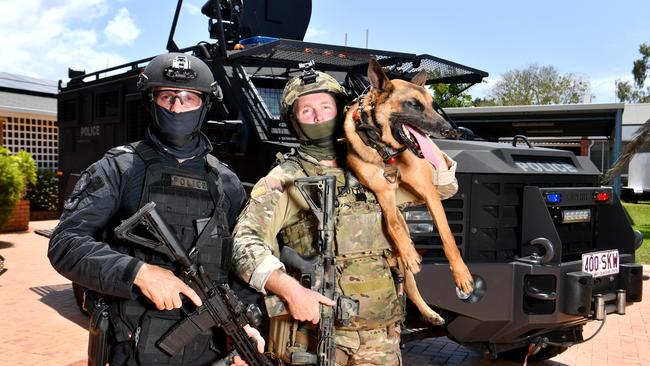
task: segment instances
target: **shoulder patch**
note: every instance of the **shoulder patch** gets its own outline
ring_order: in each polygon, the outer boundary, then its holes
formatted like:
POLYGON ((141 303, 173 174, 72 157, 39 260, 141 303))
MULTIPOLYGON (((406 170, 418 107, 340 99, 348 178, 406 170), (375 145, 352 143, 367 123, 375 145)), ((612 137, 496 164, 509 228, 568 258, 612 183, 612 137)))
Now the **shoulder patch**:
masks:
POLYGON ((264 184, 258 184, 260 185, 256 185, 252 190, 250 195, 252 199, 258 198, 259 197, 263 195, 267 192, 264 184))
POLYGON ((78 196, 81 192, 85 191, 88 186, 90 183, 90 174, 88 171, 84 171, 80 176, 75 185, 73 190, 70 195, 70 197, 74 197, 78 196))
POLYGON ((282 193, 284 190, 284 184, 280 178, 270 175, 263 178, 256 184, 251 193, 251 198, 257 198, 271 192, 277 192, 282 193))

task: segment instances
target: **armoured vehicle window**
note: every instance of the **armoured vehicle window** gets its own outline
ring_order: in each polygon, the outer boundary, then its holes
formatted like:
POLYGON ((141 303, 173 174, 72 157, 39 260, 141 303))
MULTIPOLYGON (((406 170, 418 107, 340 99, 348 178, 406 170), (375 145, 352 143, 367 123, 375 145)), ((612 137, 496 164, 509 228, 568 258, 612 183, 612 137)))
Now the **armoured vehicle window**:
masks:
POLYGON ((119 92, 116 90, 105 92, 97 93, 95 99, 95 117, 98 118, 114 117, 118 115, 119 111, 119 92))
POLYGON ((142 137, 150 120, 150 116, 146 110, 139 94, 135 94, 133 95, 127 95, 124 102, 125 104, 126 130, 126 137, 125 141, 136 141, 142 137))
POLYGON ((58 122, 72 122, 77 120, 77 108, 78 104, 76 99, 69 99, 60 101, 58 117, 58 122))
POLYGON ((275 118, 279 118, 280 113, 279 109, 281 96, 282 96, 283 89, 267 88, 262 88, 258 87, 257 89, 261 97, 264 101, 269 110, 270 114, 275 118))

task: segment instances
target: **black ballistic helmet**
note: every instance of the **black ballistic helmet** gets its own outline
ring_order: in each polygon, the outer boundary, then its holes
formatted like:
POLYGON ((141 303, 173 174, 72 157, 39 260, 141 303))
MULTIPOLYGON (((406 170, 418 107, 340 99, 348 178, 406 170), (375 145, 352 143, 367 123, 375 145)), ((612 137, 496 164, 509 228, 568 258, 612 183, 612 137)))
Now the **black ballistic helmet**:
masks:
POLYGON ((215 81, 212 73, 208 66, 200 59, 194 56, 182 53, 166 53, 155 57, 149 63, 139 77, 137 84, 138 89, 144 92, 149 91, 155 87, 166 87, 197 90, 203 93, 211 99, 215 97, 219 100, 221 99, 221 90, 215 81))
MULTIPOLYGON (((143 93, 144 99, 147 103, 152 117, 152 123, 149 130, 153 142, 161 144, 167 152, 170 146, 180 150, 188 148, 195 149, 194 143, 188 144, 199 136, 202 124, 214 100, 221 101, 221 90, 215 81, 212 72, 205 62, 194 56, 182 53, 165 53, 152 59, 140 75, 137 84, 138 89, 143 93), (190 89, 201 93, 203 102, 200 109, 166 115, 163 108, 156 105, 153 90, 158 87, 180 89, 190 89), (191 127, 191 132, 186 129, 181 131, 174 124, 169 122, 173 120, 180 123, 185 127, 191 127)), ((199 147, 206 145, 201 143, 199 137, 199 147)), ((189 153, 185 150, 182 154, 189 153)))

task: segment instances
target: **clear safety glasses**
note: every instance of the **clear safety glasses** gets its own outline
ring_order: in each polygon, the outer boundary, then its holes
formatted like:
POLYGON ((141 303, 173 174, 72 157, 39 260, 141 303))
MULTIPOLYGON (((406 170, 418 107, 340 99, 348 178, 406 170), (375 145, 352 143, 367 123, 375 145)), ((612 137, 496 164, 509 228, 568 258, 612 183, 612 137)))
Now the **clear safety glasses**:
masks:
POLYGON ((187 90, 159 90, 154 93, 156 103, 162 107, 170 109, 178 99, 184 109, 191 109, 196 108, 201 106, 203 101, 201 93, 196 92, 187 90))

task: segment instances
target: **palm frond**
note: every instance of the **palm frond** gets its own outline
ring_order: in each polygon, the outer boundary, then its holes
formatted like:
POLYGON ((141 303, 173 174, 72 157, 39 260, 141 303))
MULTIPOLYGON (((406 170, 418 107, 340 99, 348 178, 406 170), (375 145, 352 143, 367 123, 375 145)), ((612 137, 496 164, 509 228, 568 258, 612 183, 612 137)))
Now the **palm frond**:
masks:
POLYGON ((636 131, 633 139, 629 142, 621 155, 612 167, 608 170, 603 179, 604 183, 610 182, 625 168, 636 153, 646 146, 650 145, 650 118, 636 131))

